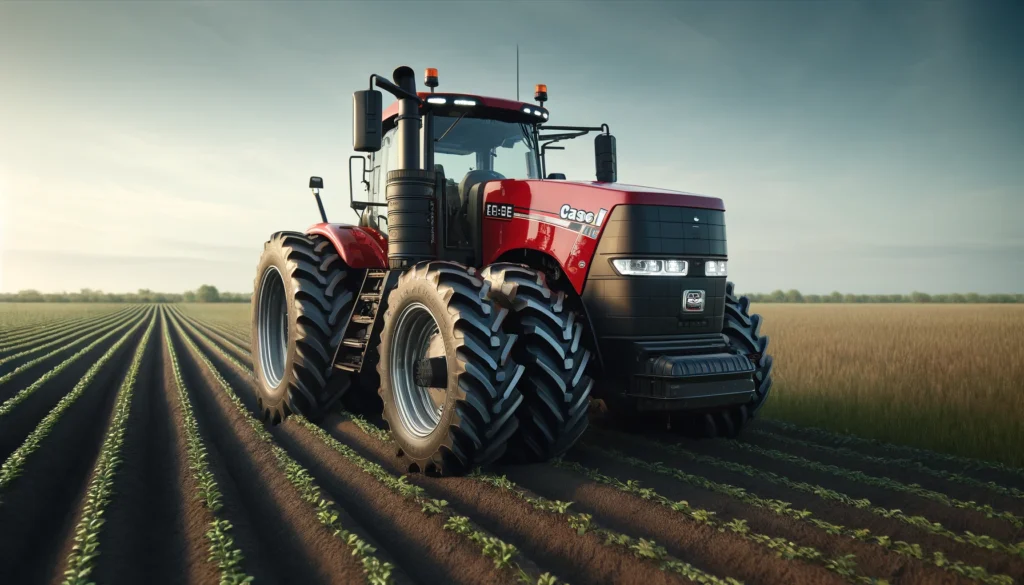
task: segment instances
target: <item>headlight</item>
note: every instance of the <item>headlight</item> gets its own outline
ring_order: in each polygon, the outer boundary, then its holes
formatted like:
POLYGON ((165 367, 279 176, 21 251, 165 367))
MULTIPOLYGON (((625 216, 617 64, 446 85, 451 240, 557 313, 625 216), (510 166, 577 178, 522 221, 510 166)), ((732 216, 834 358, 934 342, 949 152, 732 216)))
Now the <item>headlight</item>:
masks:
POLYGON ((705 262, 705 276, 727 276, 727 261, 719 261, 709 260, 705 262))
POLYGON ((611 264, 619 274, 633 276, 686 276, 688 271, 688 261, 669 259, 614 259, 611 264))

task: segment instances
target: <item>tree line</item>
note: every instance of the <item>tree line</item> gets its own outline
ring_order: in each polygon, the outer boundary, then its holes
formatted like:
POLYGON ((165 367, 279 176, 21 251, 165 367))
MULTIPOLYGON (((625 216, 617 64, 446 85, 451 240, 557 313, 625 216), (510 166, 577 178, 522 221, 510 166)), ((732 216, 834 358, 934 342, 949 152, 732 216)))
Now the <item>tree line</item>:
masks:
POLYGON ((89 289, 82 289, 78 292, 42 293, 36 290, 22 290, 16 293, 0 293, 0 302, 99 302, 122 303, 173 303, 177 302, 224 303, 249 303, 252 293, 221 292, 213 285, 203 285, 194 290, 190 290, 183 293, 167 293, 155 292, 148 289, 140 289, 134 293, 112 293, 89 289))
POLYGON ((805 295, 794 289, 786 291, 776 290, 770 293, 762 293, 746 294, 752 302, 779 303, 1024 303, 1024 294, 989 294, 969 293, 931 294, 920 292, 913 292, 909 295, 899 294, 880 294, 876 295, 858 294, 845 294, 835 291, 827 295, 809 294, 805 295))

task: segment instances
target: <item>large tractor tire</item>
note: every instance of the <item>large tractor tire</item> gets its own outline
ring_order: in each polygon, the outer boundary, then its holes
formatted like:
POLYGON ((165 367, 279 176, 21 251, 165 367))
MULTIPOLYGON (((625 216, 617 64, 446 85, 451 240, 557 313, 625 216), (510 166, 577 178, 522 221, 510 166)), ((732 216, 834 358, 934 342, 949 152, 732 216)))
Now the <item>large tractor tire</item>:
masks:
POLYGON ((295 232, 277 232, 266 242, 258 267, 252 303, 251 350, 258 394, 258 406, 265 421, 278 424, 292 412, 315 418, 347 389, 349 381, 345 372, 332 372, 335 351, 340 341, 341 330, 352 309, 354 294, 349 288, 348 270, 328 240, 295 232))
POLYGON ((588 410, 593 381, 585 372, 591 356, 583 341, 583 326, 565 303, 565 293, 553 291, 548 287, 544 273, 520 264, 500 263, 483 268, 480 276, 491 284, 489 295, 494 302, 512 312, 505 322, 504 330, 520 337, 513 349, 513 357, 527 369, 519 385, 525 401, 517 411, 519 429, 510 442, 506 459, 518 462, 538 462, 560 456, 573 446, 588 426, 588 410))
POLYGON ((704 414, 688 419, 680 428, 683 434, 697 438, 735 437, 765 403, 772 385, 771 373, 774 360, 767 353, 769 339, 767 335, 760 335, 762 319, 759 314, 749 314, 750 302, 746 296, 736 297, 733 282, 727 282, 726 291, 723 331, 727 338, 733 351, 751 358, 756 368, 754 376, 755 394, 750 403, 718 412, 704 414))
POLYGON ((498 459, 505 453, 508 442, 519 426, 515 413, 523 399, 517 387, 525 369, 511 356, 517 338, 504 332, 502 326, 509 312, 488 299, 489 284, 473 269, 453 262, 435 261, 418 264, 403 274, 389 297, 381 333, 378 368, 383 414, 408 471, 442 475, 459 475, 498 459))

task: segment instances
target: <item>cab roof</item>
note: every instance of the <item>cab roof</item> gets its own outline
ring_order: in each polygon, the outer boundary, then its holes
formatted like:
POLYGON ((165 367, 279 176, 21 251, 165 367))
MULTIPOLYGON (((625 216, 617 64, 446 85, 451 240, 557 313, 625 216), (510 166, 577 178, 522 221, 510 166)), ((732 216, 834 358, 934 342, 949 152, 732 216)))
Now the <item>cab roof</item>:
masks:
MULTIPOLYGON (((417 95, 425 102, 421 108, 428 107, 437 115, 458 117, 464 114, 468 117, 492 119, 529 124, 548 122, 549 111, 545 108, 531 103, 470 94, 417 92, 417 95)), ((399 104, 396 100, 382 112, 382 121, 385 132, 396 124, 399 104)))

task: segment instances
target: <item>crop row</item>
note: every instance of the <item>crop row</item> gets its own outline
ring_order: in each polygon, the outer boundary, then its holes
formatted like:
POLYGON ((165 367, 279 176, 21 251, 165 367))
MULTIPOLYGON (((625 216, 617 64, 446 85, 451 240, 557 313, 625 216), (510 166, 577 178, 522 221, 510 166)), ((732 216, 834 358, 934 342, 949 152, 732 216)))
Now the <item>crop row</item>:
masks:
POLYGON ((746 442, 731 441, 722 443, 732 449, 745 451, 817 471, 830 474, 863 484, 917 496, 937 502, 950 507, 969 510, 981 513, 990 518, 997 518, 1008 522, 1018 528, 1024 528, 1024 520, 1011 512, 995 510, 991 505, 952 498, 945 494, 924 488, 915 484, 905 484, 889 478, 869 475, 860 471, 847 469, 834 465, 811 460, 795 455, 754 445, 746 442))
POLYGON ((70 364, 75 359, 115 333, 119 329, 123 328, 125 324, 131 321, 131 318, 125 318, 112 325, 109 325, 100 331, 79 338, 63 346, 22 364, 6 374, 0 377, 0 385, 2 385, 18 374, 43 362, 69 349, 84 343, 96 335, 107 332, 94 342, 78 352, 70 358, 66 363, 70 364))
POLYGON ((1009 497, 1020 499, 1024 499, 1024 491, 1016 488, 1000 485, 993 481, 984 481, 959 473, 935 469, 929 467, 917 460, 906 458, 894 458, 869 455, 849 448, 830 446, 803 440, 757 429, 749 429, 748 435, 765 437, 786 444, 806 448, 831 454, 849 457, 870 463, 906 468, 948 481, 985 489, 1009 497))
MULTIPOLYGON (((515 547, 473 526, 469 519, 455 514, 449 509, 447 501, 428 498, 423 488, 410 483, 405 477, 395 477, 378 464, 372 462, 361 456, 353 449, 337 441, 322 429, 301 416, 293 415, 294 419, 334 450, 349 460, 361 470, 377 480, 395 493, 420 505, 422 512, 428 516, 441 515, 445 518, 445 529, 453 531, 481 547, 482 553, 493 561, 499 570, 509 570, 521 583, 541 585, 556 585, 558 580, 547 572, 534 578, 515 561, 517 551, 515 547)), ((228 360, 251 377, 251 369, 242 364, 186 321, 186 326, 199 337, 211 345, 221 358, 228 360)))
MULTIPOLYGON (((982 549, 1001 551, 1020 556, 1022 549, 1020 545, 1008 544, 989 536, 967 532, 960 534, 946 528, 942 524, 921 516, 910 516, 898 509, 888 509, 875 506, 867 498, 854 498, 846 494, 818 485, 797 481, 780 474, 741 463, 721 459, 717 457, 695 453, 675 444, 649 441, 633 437, 632 440, 655 447, 659 447, 675 455, 697 462, 728 470, 813 495, 824 500, 867 511, 884 518, 894 519, 929 533, 946 537, 956 542, 969 544, 982 549)), ((932 553, 933 560, 941 562, 942 558, 934 556, 940 553, 932 553)))
POLYGON ((216 563, 220 572, 220 585, 238 585, 251 582, 253 578, 246 574, 241 567, 243 553, 235 546, 231 533, 233 527, 229 521, 216 515, 222 508, 222 495, 207 461, 207 450, 200 435, 198 424, 181 371, 180 365, 171 338, 166 315, 162 315, 164 342, 169 353, 184 424, 183 429, 187 457, 192 476, 197 486, 197 497, 213 516, 209 528, 205 534, 210 544, 210 561, 216 563))
MULTIPOLYGON (((21 390, 12 397, 0 405, 0 417, 7 415, 18 405, 34 393, 37 389, 71 365, 82 356, 94 348, 130 325, 130 320, 118 326, 58 364, 31 384, 21 390)), ((0 378, 0 382, 31 364, 38 363, 63 350, 63 348, 35 360, 17 369, 8 376, 0 378)), ((140 324, 146 317, 139 320, 140 324)))
POLYGON ((120 310, 96 315, 64 320, 54 323, 49 323, 38 326, 30 330, 3 340, 0 346, 0 352, 5 352, 38 344, 43 341, 56 336, 63 336, 69 331, 98 323, 107 322, 133 314, 145 311, 148 307, 130 306, 120 310))
MULTIPOLYGON (((655 563, 660 570, 677 574, 696 582, 704 584, 727 585, 740 585, 741 581, 731 578, 721 578, 706 572, 669 554, 666 549, 652 540, 632 537, 616 531, 598 526, 594 521, 591 514, 584 513, 570 514, 569 509, 572 503, 549 499, 527 492, 505 477, 486 474, 477 469, 467 477, 503 490, 541 512, 555 515, 564 521, 580 536, 590 533, 600 537, 605 546, 614 546, 623 548, 639 559, 655 563)), ((347 414, 348 418, 364 432, 382 442, 390 443, 391 439, 388 431, 379 428, 358 415, 347 414)))
MULTIPOLYGON (((584 443, 588 447, 611 459, 651 472, 670 477, 696 487, 722 494, 756 507, 767 510, 777 515, 811 525, 827 534, 842 536, 881 547, 897 554, 917 559, 988 585, 1012 585, 1013 579, 1006 575, 990 575, 984 567, 968 565, 961 561, 948 559, 942 552, 925 553, 920 545, 897 540, 893 541, 889 536, 874 536, 868 528, 854 529, 815 518, 810 510, 795 508, 792 503, 781 500, 761 497, 737 486, 716 482, 701 476, 688 473, 660 462, 652 462, 627 455, 614 449, 603 448, 584 443)), ((562 461, 554 464, 575 468, 579 464, 562 461)), ((602 481, 589 475, 589 470, 576 469, 596 481, 602 481)))
POLYGON ((473 525, 467 517, 456 515, 448 506, 448 502, 442 499, 430 499, 423 488, 409 482, 405 476, 394 476, 378 464, 363 457, 350 447, 341 443, 320 427, 300 416, 292 415, 295 421, 363 471, 377 480, 395 493, 421 506, 422 512, 428 516, 440 515, 445 521, 445 529, 454 531, 479 546, 483 554, 494 561, 496 568, 510 570, 518 581, 526 584, 549 585, 557 585, 557 579, 548 572, 535 577, 530 576, 515 560, 518 553, 516 547, 486 533, 473 525))
POLYGON ((111 420, 96 462, 91 480, 86 491, 85 504, 74 534, 74 544, 68 558, 63 585, 87 585, 96 560, 100 553, 100 532, 104 522, 103 515, 112 497, 114 479, 121 462, 121 452, 131 408, 131 401, 136 385, 136 379, 156 321, 155 316, 150 318, 149 325, 137 347, 127 374, 118 392, 111 420))
POLYGON ((761 423, 787 431, 799 433, 820 440, 841 445, 853 445, 865 447, 872 447, 905 457, 914 457, 942 461, 965 471, 980 470, 986 469, 996 471, 1024 479, 1024 469, 1000 463, 981 460, 944 453, 903 445, 898 445, 850 435, 839 434, 813 427, 804 427, 777 420, 772 420, 761 423))
POLYGON ((17 477, 21 474, 30 455, 38 449, 44 438, 48 436, 54 426, 63 415, 85 391, 101 369, 112 357, 133 335, 145 321, 139 321, 133 328, 126 333, 97 360, 76 384, 41 421, 25 440, 7 459, 0 468, 0 490, 4 489, 17 477))
POLYGON ((57 345, 70 344, 75 340, 81 340, 97 332, 108 328, 121 320, 122 315, 117 315, 100 318, 93 322, 86 323, 76 327, 71 328, 60 334, 54 339, 41 344, 37 341, 32 341, 12 346, 8 349, 13 350, 22 350, 0 358, 0 365, 39 352, 57 345))
POLYGON ((334 503, 325 496, 308 471, 287 454, 285 450, 274 442, 273 437, 260 421, 254 418, 228 383, 209 360, 181 328, 180 324, 176 321, 175 326, 181 339, 185 342, 217 381, 221 388, 253 430, 256 436, 270 448, 278 464, 301 498, 315 508, 318 521, 352 549, 354 556, 359 559, 369 583, 373 585, 384 585, 391 582, 393 568, 390 563, 381 562, 374 554, 376 549, 357 535, 342 526, 334 503))
POLYGON ((43 322, 28 326, 18 331, 7 332, 0 339, 0 352, 10 351, 13 345, 20 345, 28 342, 37 343, 40 338, 44 338, 88 322, 114 317, 139 310, 138 307, 131 306, 114 311, 98 314, 43 322))

